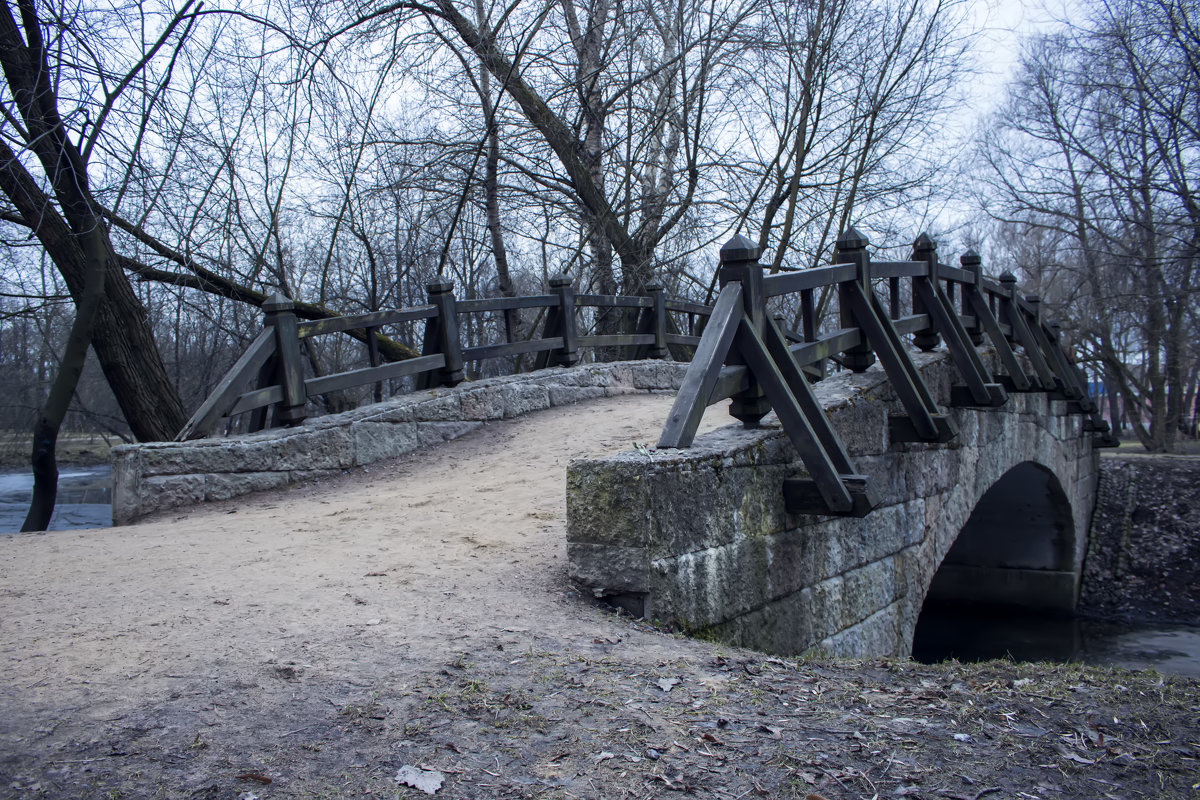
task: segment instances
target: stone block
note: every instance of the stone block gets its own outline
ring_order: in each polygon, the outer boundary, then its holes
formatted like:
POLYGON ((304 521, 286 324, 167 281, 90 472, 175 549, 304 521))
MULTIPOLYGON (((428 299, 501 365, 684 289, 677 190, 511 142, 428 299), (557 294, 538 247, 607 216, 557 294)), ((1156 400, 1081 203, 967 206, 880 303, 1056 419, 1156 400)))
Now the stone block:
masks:
POLYGON ((112 517, 114 527, 127 524, 143 514, 140 490, 142 478, 141 461, 141 447, 121 445, 113 448, 111 474, 112 478, 112 517))
POLYGON ((687 364, 667 361, 648 361, 631 363, 631 378, 632 384, 636 389, 649 390, 677 391, 682 383, 683 378, 687 370, 687 364))
POLYGON ((605 397, 605 388, 598 386, 554 385, 548 388, 548 397, 550 405, 554 407, 573 404, 583 401, 605 397))
POLYGON ((140 447, 142 462, 146 474, 155 475, 193 474, 208 472, 221 472, 242 469, 244 444, 236 440, 216 439, 187 443, 148 443, 140 447))
POLYGON ((368 421, 390 423, 401 423, 414 421, 414 403, 411 395, 404 395, 368 407, 370 413, 362 417, 363 421, 368 421))
POLYGON ((460 412, 460 419, 481 421, 502 419, 505 415, 504 390, 499 387, 480 387, 461 393, 459 406, 460 412))
POLYGON ((410 422, 393 423, 370 421, 360 421, 351 425, 350 431, 353 441, 354 465, 367 465, 409 453, 420 445, 416 423, 410 422))
POLYGON ((843 611, 842 624, 846 627, 860 623, 881 609, 892 604, 897 598, 894 580, 895 566, 894 559, 886 558, 845 573, 843 588, 843 611))
POLYGON ((271 465, 270 471, 278 471, 300 469, 325 469, 350 467, 354 464, 353 440, 349 429, 341 427, 309 432, 302 429, 291 429, 297 431, 275 443, 275 452, 279 461, 271 465))
POLYGON ((515 384, 505 387, 499 392, 502 404, 503 417, 507 419, 533 412, 548 409, 551 405, 548 390, 544 385, 527 384, 515 384))
POLYGON ((205 497, 205 480, 203 475, 174 475, 164 476, 145 477, 141 482, 139 494, 139 516, 162 510, 195 504, 203 501, 205 497))
POLYGON ((812 633, 812 619, 806 596, 795 593, 770 602, 761 607, 736 618, 704 630, 701 632, 735 645, 783 655, 796 655, 809 650, 815 643, 812 633))
POLYGON ((624 547, 649 548, 651 541, 650 489, 645 475, 629 469, 627 465, 610 462, 604 459, 573 459, 567 467, 566 496, 567 542, 602 544, 624 547))
POLYGON ((687 470, 672 470, 659 465, 650 475, 650 503, 656 522, 652 556, 658 558, 706 549, 730 543, 741 538, 757 538, 781 531, 786 527, 782 505, 782 481, 791 470, 782 465, 763 465, 756 467, 725 467, 712 457, 687 470))
POLYGON ((228 473, 208 474, 204 476, 204 500, 209 501, 224 500, 258 491, 262 491, 280 488, 288 485, 292 481, 289 472, 250 472, 232 474, 228 473))
POLYGON ((762 606, 766 601, 767 573, 767 556, 765 543, 761 540, 741 540, 734 543, 653 561, 654 584, 652 599, 655 616, 662 621, 675 623, 689 629, 698 629, 718 624, 762 606))
POLYGON ((415 401, 411 407, 414 420, 418 422, 446 422, 461 421, 463 417, 461 405, 461 393, 456 393, 440 390, 443 394, 435 394, 425 399, 415 401))
POLYGON ((842 577, 834 577, 821 582, 811 587, 807 587, 801 591, 801 601, 809 610, 811 637, 814 641, 822 639, 842 629, 843 583, 842 577))
POLYGON ((827 412, 831 422, 848 454, 853 457, 858 456, 882 454, 889 449, 886 406, 869 398, 857 398, 852 402, 848 402, 827 412))
POLYGON ((896 653, 899 646, 898 628, 900 611, 899 606, 894 604, 877 612, 866 619, 829 637, 821 643, 821 648, 836 656, 861 658, 886 656, 896 653))
POLYGON ((612 594, 623 593, 645 593, 651 590, 651 567, 647 549, 640 547, 630 547, 569 541, 567 547, 569 564, 568 573, 570 578, 602 593, 612 594))
POLYGON ((416 430, 418 442, 421 446, 435 445, 446 441, 450 441, 479 429, 484 423, 477 421, 449 421, 445 422, 416 422, 416 430))
POLYGON ((786 597, 829 576, 827 564, 828 540, 831 535, 829 526, 810 525, 786 531, 767 537, 768 557, 766 596, 773 601, 786 597))
POLYGON ((322 470, 292 470, 288 474, 290 484, 318 483, 324 480, 330 480, 347 474, 347 470, 331 469, 326 469, 322 470))

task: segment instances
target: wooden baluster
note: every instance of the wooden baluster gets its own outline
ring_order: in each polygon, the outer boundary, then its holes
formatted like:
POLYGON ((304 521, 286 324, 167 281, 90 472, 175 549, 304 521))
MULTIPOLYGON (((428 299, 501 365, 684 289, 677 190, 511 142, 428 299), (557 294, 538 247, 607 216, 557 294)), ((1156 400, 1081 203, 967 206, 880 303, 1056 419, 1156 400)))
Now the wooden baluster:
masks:
MULTIPOLYGON (((865 295, 870 296, 870 258, 867 252, 868 240, 851 226, 838 239, 836 245, 835 263, 857 264, 857 282, 865 295)), ((862 372, 872 365, 876 359, 864 331, 862 343, 844 352, 841 358, 841 364, 855 372, 862 372)), ((851 287, 838 285, 840 324, 843 329, 859 327, 853 309, 851 287)))
POLYGON ((265 325, 273 329, 276 340, 275 359, 275 380, 283 388, 284 398, 275 410, 275 421, 290 426, 300 425, 306 417, 305 405, 307 398, 303 381, 303 371, 297 325, 293 302, 277 291, 263 303, 262 308, 265 313, 265 325))
MULTIPOLYGON (((911 260, 925 262, 928 266, 928 278, 931 284, 936 285, 938 277, 937 244, 927 234, 923 233, 914 241, 911 260)), ((941 341, 935 329, 931 325, 913 333, 913 344, 922 351, 929 351, 937 347, 941 341)), ((912 302, 913 314, 928 313, 914 288, 912 302)))
MULTIPOLYGON (((763 267, 758 261, 762 249, 738 233, 721 247, 720 254, 719 280, 722 287, 735 281, 741 284, 743 312, 746 320, 761 336, 766 324, 766 302, 763 284, 763 267)), ((770 412, 771 406, 758 382, 752 379, 748 388, 732 398, 729 413, 741 421, 745 427, 756 427, 763 416, 770 412)), ((736 347, 731 350, 726 363, 732 365, 745 364, 736 347)))
POLYGON ((648 352, 648 357, 654 359, 669 359, 669 352, 666 341, 667 327, 667 311, 665 307, 665 288, 661 283, 653 282, 646 286, 647 294, 653 299, 654 305, 650 310, 653 316, 653 323, 654 343, 648 352))
MULTIPOLYGON (((960 265, 971 277, 971 285, 975 292, 979 290, 982 272, 980 255, 973 250, 969 250, 960 257, 960 265)), ((977 319, 967 330, 971 343, 977 347, 983 344, 985 331, 977 319)), ((975 315, 971 302, 971 289, 965 287, 961 294, 961 313, 965 315, 975 315)))

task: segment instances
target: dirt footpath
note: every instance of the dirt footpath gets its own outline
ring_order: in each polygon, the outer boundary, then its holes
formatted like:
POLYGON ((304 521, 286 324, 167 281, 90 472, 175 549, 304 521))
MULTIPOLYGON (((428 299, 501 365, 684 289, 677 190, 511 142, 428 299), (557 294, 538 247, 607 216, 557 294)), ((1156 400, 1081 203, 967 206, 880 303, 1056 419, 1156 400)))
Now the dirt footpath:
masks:
MULTIPOLYGON (((757 797, 1070 798, 1200 797, 1200 683, 1155 675, 1039 665, 921 666, 902 661, 830 662, 777 659, 671 635, 615 616, 579 596, 565 579, 564 472, 568 459, 655 441, 671 398, 638 396, 558 409, 492 425, 464 439, 317 485, 206 506, 115 530, 0 536, 0 798, 329 798, 356 797, 539 798, 757 797)), ((716 408, 706 424, 727 424, 716 408)))

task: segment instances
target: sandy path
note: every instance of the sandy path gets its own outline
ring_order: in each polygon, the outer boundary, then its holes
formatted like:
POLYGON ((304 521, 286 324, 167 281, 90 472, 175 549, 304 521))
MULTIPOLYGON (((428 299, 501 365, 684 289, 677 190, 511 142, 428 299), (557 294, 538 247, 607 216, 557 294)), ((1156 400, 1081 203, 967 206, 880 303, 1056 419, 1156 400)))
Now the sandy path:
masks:
MULTIPOLYGON (((108 531, 0 536, 0 664, 7 687, 3 704, 82 708, 95 717, 116 714, 139 699, 167 693, 180 680, 267 670, 336 679, 385 669, 398 679, 416 674, 450 653, 468 651, 495 632, 581 637, 612 623, 603 613, 562 601, 574 594, 565 579, 564 476, 569 458, 627 449, 633 441, 655 441, 673 398, 643 394, 568 407, 490 425, 464 439, 315 486, 213 504, 108 531)), ((731 421, 720 408, 706 418, 708 428, 731 421)))

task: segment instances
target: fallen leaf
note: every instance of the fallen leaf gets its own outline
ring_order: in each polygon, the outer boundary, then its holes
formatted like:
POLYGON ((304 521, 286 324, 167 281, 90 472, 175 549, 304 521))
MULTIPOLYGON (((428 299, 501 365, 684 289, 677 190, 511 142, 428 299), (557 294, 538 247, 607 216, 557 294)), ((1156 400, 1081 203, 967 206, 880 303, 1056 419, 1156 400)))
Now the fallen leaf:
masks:
POLYGON ((404 765, 398 772, 394 780, 398 783, 410 786, 430 795, 434 794, 441 788, 444 781, 444 775, 438 771, 423 769, 409 765, 404 765))
POLYGON ((680 680, 677 678, 662 678, 657 681, 658 687, 664 692, 669 692, 674 686, 679 684, 680 680))
POLYGON ((953 733, 953 739, 960 742, 968 742, 971 738, 968 734, 964 733, 953 733))
POLYGON ((248 772, 236 776, 238 780, 242 780, 255 781, 267 785, 272 784, 272 779, 269 777, 260 773, 248 772))

